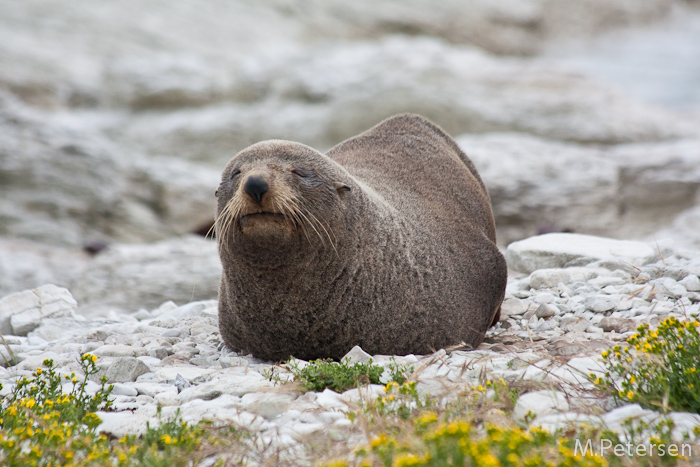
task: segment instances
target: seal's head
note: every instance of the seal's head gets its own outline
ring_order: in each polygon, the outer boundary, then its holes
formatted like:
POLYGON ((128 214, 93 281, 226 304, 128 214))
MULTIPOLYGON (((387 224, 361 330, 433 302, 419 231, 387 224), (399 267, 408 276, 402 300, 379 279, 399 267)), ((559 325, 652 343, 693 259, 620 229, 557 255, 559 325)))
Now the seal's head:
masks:
POLYGON ((266 259, 280 261, 280 255, 287 255, 299 249, 303 241, 317 248, 335 248, 345 218, 341 198, 349 189, 349 176, 344 169, 320 153, 302 144, 283 141, 267 141, 249 147, 232 158, 223 172, 221 183, 216 193, 218 199, 216 225, 216 233, 221 254, 252 258, 259 264, 264 263, 266 259))

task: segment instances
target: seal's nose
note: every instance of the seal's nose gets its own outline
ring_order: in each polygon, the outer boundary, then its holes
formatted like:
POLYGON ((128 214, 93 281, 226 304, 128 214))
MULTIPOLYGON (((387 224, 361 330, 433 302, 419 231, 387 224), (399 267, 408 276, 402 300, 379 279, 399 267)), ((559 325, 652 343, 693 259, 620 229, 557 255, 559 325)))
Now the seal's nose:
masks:
POLYGON ((244 185, 244 191, 250 195, 258 204, 261 204, 263 195, 268 191, 268 185, 266 181, 260 176, 250 176, 246 181, 244 185))

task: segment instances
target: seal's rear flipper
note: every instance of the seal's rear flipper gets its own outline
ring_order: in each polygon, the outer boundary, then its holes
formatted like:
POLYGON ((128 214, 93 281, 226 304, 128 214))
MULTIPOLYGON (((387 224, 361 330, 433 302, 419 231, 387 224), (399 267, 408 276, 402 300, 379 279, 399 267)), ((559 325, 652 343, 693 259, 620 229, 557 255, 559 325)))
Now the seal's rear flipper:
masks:
POLYGON ((491 327, 495 326, 500 320, 501 311, 501 307, 499 304, 499 307, 494 317, 490 326, 491 327))

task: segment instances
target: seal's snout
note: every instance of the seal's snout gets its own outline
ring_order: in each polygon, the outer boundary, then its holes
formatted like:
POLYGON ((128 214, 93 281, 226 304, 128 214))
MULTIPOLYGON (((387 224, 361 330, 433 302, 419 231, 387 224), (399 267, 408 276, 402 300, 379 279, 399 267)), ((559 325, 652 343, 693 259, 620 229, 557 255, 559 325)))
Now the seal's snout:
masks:
POLYGON ((244 191, 250 195, 258 204, 262 204, 262 199, 264 195, 268 190, 268 184, 262 176, 250 176, 246 181, 244 185, 244 191))

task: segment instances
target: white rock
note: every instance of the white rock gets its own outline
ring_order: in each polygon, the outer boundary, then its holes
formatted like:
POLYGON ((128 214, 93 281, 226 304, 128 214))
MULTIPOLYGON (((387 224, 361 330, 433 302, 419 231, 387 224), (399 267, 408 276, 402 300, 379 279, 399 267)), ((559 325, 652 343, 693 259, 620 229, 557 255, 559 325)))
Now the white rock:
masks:
POLYGON ((649 284, 656 288, 658 294, 663 295, 667 295, 674 298, 679 298, 687 293, 685 287, 673 279, 669 277, 661 277, 663 278, 656 279, 649 282, 649 284))
POLYGON ((700 279, 697 275, 691 274, 679 281, 680 286, 681 285, 688 291, 696 292, 700 291, 700 279))
POLYGON ((526 393, 520 396, 517 401, 513 411, 513 419, 517 421, 523 419, 529 411, 537 417, 540 417, 555 412, 564 412, 569 410, 569 405, 564 394, 558 391, 546 390, 537 391, 526 393))
POLYGON ((324 391, 318 394, 316 400, 316 404, 322 408, 327 411, 337 411, 348 412, 349 410, 348 405, 344 402, 339 394, 329 389, 325 389, 324 391))
POLYGON ((584 282, 599 276, 609 274, 608 270, 600 268, 571 267, 569 268, 555 268, 539 269, 532 272, 529 277, 531 286, 536 289, 543 288, 552 288, 558 286, 559 283, 567 284, 571 282, 584 282))
POLYGON ((255 393, 249 393, 242 396, 240 402, 243 408, 247 411, 261 416, 269 420, 274 419, 289 409, 294 399, 293 395, 280 393, 272 393, 259 392, 255 393))
POLYGON ((358 363, 368 363, 373 357, 367 353, 363 350, 362 350, 360 346, 355 346, 341 359, 344 361, 347 359, 351 364, 358 363))
POLYGON ((537 318, 549 318, 556 315, 560 313, 559 308, 554 305, 550 304, 541 304, 534 313, 537 318))
POLYGON ((274 387, 274 383, 270 382, 257 372, 250 372, 244 375, 236 374, 221 374, 210 381, 186 389, 181 392, 179 396, 182 402, 187 402, 196 399, 211 400, 217 398, 223 394, 227 394, 240 397, 248 393, 264 390, 264 389, 274 387))
POLYGON ((139 391, 135 387, 127 385, 115 383, 113 385, 113 389, 111 394, 116 396, 117 395, 130 396, 135 397, 139 395, 139 391))
POLYGON ((625 421, 632 419, 639 419, 645 416, 654 415, 655 412, 643 408, 638 404, 628 404, 615 409, 602 416, 605 425, 613 429, 619 429, 625 421))
POLYGON ((40 325, 43 319, 66 317, 74 317, 77 309, 77 303, 68 289, 49 284, 32 290, 28 290, 10 295, 0 299, 0 333, 4 334, 25 336, 31 331, 40 325))
POLYGON ((518 316, 522 315, 527 312, 530 308, 534 306, 530 301, 513 298, 506 298, 503 302, 501 306, 501 321, 505 321, 509 317, 514 316, 518 316))
POLYGON ((591 426, 595 426, 598 421, 597 417, 590 415, 582 414, 574 412, 566 412, 564 413, 552 413, 538 417, 529 424, 530 428, 535 427, 539 427, 544 430, 553 433, 559 430, 565 431, 571 428, 577 428, 584 424, 591 426))
POLYGON ((636 266, 642 266, 656 260, 657 252, 647 244, 639 242, 618 240, 581 234, 553 233, 533 237, 517 242, 511 243, 506 250, 506 258, 510 268, 520 272, 531 273, 536 270, 546 268, 558 268, 570 266, 580 266, 599 261, 623 261, 636 266))
POLYGON ((132 411, 112 412, 108 412, 98 411, 96 414, 102 421, 97 431, 103 433, 108 433, 116 437, 121 437, 127 434, 134 434, 139 435, 145 433, 147 429, 147 423, 154 427, 158 425, 156 416, 157 410, 155 405, 149 406, 141 406, 132 411))
POLYGON ((584 303, 587 309, 591 310, 595 312, 600 313, 612 310, 618 305, 620 301, 620 297, 601 295, 586 298, 584 303))
POLYGON ((131 357, 147 355, 146 349, 139 347, 121 344, 116 345, 104 345, 93 350, 91 353, 98 357, 131 357))

